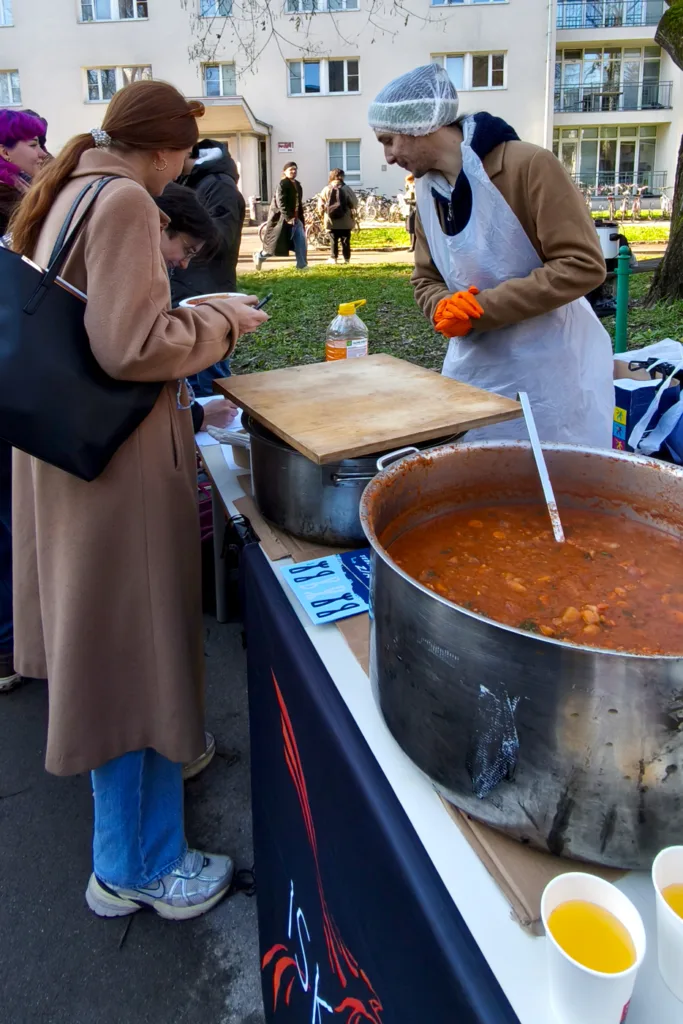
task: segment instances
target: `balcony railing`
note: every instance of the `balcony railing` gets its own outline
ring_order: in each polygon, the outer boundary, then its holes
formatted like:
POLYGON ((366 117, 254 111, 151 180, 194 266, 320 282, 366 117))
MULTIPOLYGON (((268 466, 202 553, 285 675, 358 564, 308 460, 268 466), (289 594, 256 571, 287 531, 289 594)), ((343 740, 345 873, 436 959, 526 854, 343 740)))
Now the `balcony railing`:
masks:
POLYGON ((555 113, 598 113, 672 109, 672 82, 644 82, 610 86, 566 86, 555 90, 555 113))
POLYGON ((610 191, 615 189, 619 186, 631 186, 636 188, 647 187, 646 195, 658 195, 666 188, 667 176, 667 171, 657 172, 636 172, 599 172, 588 177, 581 175, 574 175, 573 179, 578 186, 583 189, 589 188, 596 189, 595 198, 606 198, 610 191))
POLYGON ((665 8, 665 0, 603 0, 603 2, 575 2, 571 0, 565 2, 559 1, 557 9, 557 28, 561 30, 621 28, 628 27, 655 26, 659 21, 665 8))

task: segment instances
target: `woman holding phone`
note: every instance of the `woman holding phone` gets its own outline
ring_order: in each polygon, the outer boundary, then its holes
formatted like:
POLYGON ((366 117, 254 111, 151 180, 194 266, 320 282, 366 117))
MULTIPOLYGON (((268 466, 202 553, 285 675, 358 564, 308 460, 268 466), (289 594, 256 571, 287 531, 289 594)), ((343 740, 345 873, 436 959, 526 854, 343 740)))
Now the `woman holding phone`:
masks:
POLYGON ((172 310, 167 272, 160 250, 160 234, 166 222, 153 200, 177 175, 198 137, 197 120, 204 107, 163 82, 139 81, 119 91, 108 106, 101 128, 74 137, 38 176, 11 223, 12 247, 44 267, 68 212, 85 183, 116 174, 102 190, 61 274, 88 296, 85 324, 94 357, 109 375, 122 380, 166 382, 151 413, 119 449, 101 476, 88 483, 19 451, 14 452, 15 666, 22 675, 50 681, 46 770, 62 776, 91 771, 94 800, 93 871, 85 894, 89 907, 100 916, 123 916, 148 905, 164 918, 186 919, 207 911, 229 890, 233 869, 230 857, 189 849, 184 832, 182 766, 203 753, 203 662, 198 515, 193 427, 184 378, 229 355, 239 335, 256 329, 268 316, 254 309, 256 298, 211 301, 194 308, 172 310))

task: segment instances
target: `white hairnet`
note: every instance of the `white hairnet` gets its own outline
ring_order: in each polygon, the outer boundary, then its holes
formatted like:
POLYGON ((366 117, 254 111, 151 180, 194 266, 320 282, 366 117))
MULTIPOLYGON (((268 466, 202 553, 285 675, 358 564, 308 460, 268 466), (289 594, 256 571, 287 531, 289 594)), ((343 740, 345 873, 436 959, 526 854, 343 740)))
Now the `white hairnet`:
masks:
POLYGON ((425 136, 456 121, 459 105, 458 94, 443 65, 430 64, 418 67, 392 81, 382 89, 369 108, 368 117, 370 126, 377 132, 389 132, 395 134, 414 136, 425 136))

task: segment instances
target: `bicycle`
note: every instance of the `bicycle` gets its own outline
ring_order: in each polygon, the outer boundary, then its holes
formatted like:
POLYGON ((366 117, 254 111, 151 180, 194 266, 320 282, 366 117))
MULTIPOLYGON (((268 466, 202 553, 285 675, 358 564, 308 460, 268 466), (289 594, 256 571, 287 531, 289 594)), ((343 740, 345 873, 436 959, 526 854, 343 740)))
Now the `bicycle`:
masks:
POLYGON ((631 185, 620 185, 618 188, 622 195, 622 199, 619 212, 620 211, 622 223, 625 222, 628 217, 629 211, 629 201, 631 197, 631 185))
POLYGON ((633 199, 631 213, 632 220, 636 220, 641 218, 642 202, 643 193, 647 190, 647 186, 638 187, 634 186, 633 189, 633 199))

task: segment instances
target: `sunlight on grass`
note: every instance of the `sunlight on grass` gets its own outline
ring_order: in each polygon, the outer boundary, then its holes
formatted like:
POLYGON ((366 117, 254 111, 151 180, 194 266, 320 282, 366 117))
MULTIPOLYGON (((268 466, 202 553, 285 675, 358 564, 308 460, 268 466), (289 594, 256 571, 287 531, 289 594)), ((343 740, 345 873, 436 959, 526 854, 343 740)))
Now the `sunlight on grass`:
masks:
MULTIPOLYGON (((334 317, 341 302, 365 298, 367 303, 358 313, 369 328, 369 353, 385 352, 432 369, 440 369, 448 344, 423 316, 415 303, 410 280, 411 267, 403 264, 377 264, 342 267, 316 267, 303 274, 290 267, 261 274, 243 274, 238 281, 238 289, 261 295, 272 290, 274 298, 267 307, 271 319, 261 330, 240 340, 232 360, 234 372, 244 373, 324 360, 326 328, 334 317)), ((678 338, 683 331, 683 301, 648 309, 639 304, 628 311, 629 348, 639 347, 667 337, 678 338)), ((641 302, 650 286, 651 274, 641 274, 630 278, 630 296, 633 303, 641 302)), ((601 321, 613 338, 614 334, 614 317, 601 321)))

